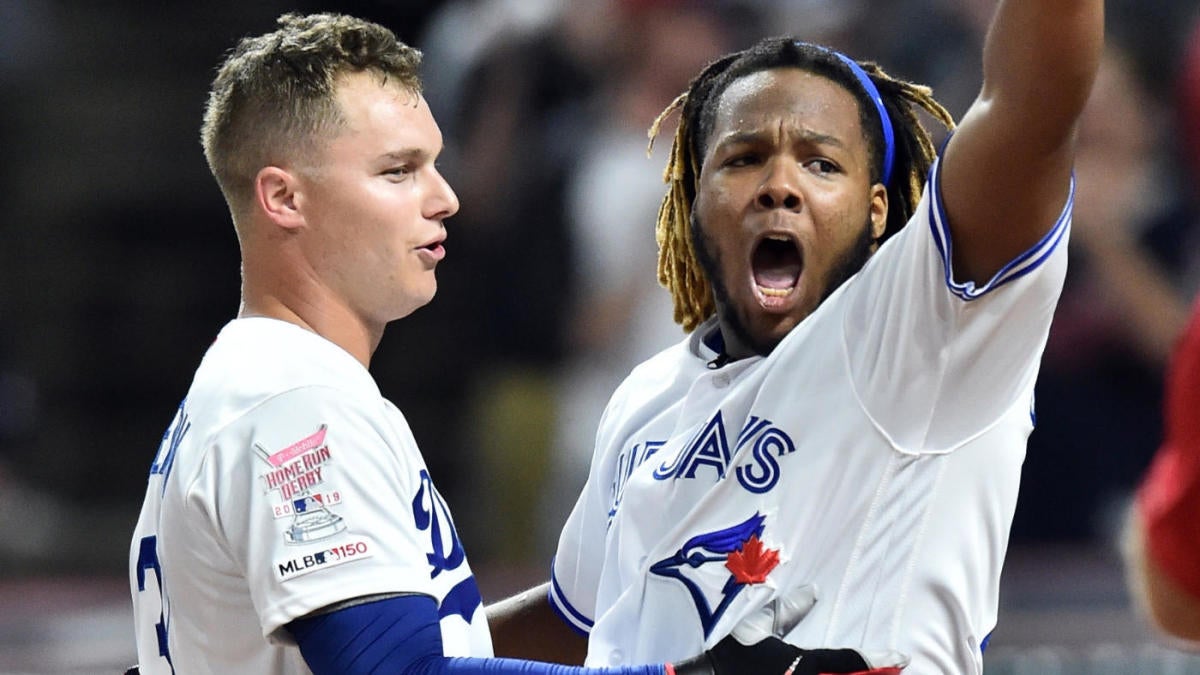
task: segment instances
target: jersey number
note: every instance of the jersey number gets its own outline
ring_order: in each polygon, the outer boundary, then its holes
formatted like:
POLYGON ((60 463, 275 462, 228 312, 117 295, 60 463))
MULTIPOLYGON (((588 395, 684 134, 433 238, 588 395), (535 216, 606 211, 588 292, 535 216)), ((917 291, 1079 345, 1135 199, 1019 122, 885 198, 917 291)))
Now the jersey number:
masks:
POLYGON ((142 538, 140 542, 136 571, 139 592, 146 592, 146 574, 148 570, 152 570, 159 590, 160 608, 159 621, 155 625, 159 654, 166 659, 173 673, 174 669, 169 652, 167 638, 167 624, 164 617, 165 607, 165 600, 163 596, 163 580, 161 567, 158 559, 155 535, 142 538))

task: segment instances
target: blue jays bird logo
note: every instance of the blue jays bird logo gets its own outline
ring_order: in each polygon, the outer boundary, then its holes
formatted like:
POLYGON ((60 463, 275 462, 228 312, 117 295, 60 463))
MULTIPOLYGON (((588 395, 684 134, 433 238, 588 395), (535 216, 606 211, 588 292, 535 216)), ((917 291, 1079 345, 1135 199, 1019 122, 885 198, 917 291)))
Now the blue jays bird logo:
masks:
POLYGON ((691 538, 673 555, 653 564, 650 569, 653 574, 678 580, 683 584, 691 595, 707 638, 728 607, 746 586, 763 583, 780 562, 779 550, 766 548, 761 539, 764 529, 765 516, 757 513, 744 522, 725 529, 698 535, 691 538), (711 594, 711 585, 698 578, 702 574, 712 577, 714 563, 721 563, 728 574, 719 594, 711 594))

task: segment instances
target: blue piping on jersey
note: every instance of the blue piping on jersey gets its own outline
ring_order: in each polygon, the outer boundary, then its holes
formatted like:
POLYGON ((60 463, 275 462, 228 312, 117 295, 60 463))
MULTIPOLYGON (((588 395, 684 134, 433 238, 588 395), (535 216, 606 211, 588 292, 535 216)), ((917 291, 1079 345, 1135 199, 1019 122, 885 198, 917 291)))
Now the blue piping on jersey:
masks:
POLYGON ((953 280, 952 260, 953 246, 947 216, 940 198, 940 183, 941 159, 939 158, 931 169, 929 181, 932 197, 930 201, 930 228, 936 245, 943 261, 944 279, 948 289, 957 296, 968 301, 976 299, 990 291, 1025 275, 1039 267, 1055 250, 1068 229, 1076 188, 1074 175, 1072 174, 1067 202, 1055 225, 1036 244, 1003 267, 983 287, 976 287, 974 282, 958 283, 953 280))
POLYGON ((577 633, 586 638, 594 626, 594 622, 572 606, 563 592, 555 576, 552 561, 550 581, 550 588, 548 592, 549 603, 552 609, 577 633))

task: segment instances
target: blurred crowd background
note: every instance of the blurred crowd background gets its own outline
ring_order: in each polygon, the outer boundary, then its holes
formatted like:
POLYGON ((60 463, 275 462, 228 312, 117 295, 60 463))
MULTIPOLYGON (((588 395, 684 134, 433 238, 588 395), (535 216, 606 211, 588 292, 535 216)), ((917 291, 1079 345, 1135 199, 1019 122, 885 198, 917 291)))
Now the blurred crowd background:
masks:
MULTIPOLYGON (((0 614, 32 610, 52 579, 108 579, 121 594, 128 544, 152 456, 205 348, 238 307, 238 251, 227 212, 199 148, 198 129, 208 85, 222 54, 242 36, 267 31, 283 11, 342 11, 378 21, 424 52, 425 93, 447 139, 441 167, 463 204, 452 220, 435 302, 389 328, 372 366, 382 391, 404 411, 455 517, 489 600, 545 576, 558 532, 585 477, 594 429, 607 395, 632 365, 683 336, 670 319, 670 296, 656 284, 653 226, 674 117, 647 158, 647 127, 709 59, 766 35, 788 33, 881 63, 892 74, 930 85, 951 112, 960 117, 979 87, 981 41, 994 0, 617 0, 279 1, 0 0, 0 205, 0 614)), ((1013 531, 1008 591, 1047 611, 1100 598, 1126 613, 1114 549, 1122 511, 1159 441, 1163 367, 1200 282, 1200 17, 1195 0, 1109 0, 1109 50, 1081 130, 1071 267, 1037 388, 1037 427, 1031 439, 1013 531), (1095 574, 1091 598, 1063 593, 1063 578, 1086 579, 1095 574)), ((1073 629, 1053 619, 1023 626, 1032 635, 1073 629)), ((1030 673, 1061 673, 1038 661, 1030 673)))

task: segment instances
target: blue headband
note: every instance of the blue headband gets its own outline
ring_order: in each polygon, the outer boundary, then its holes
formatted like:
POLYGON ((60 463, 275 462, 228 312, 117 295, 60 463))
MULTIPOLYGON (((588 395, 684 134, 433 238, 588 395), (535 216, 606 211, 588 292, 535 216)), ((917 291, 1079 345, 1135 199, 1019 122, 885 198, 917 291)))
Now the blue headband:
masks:
POLYGON ((885 151, 883 160, 882 183, 887 187, 891 175, 895 152, 895 139, 890 117, 887 112, 880 94, 876 86, 870 77, 855 60, 837 51, 818 45, 797 41, 796 45, 808 45, 832 54, 848 66, 875 105, 882 127, 885 145, 885 151))

